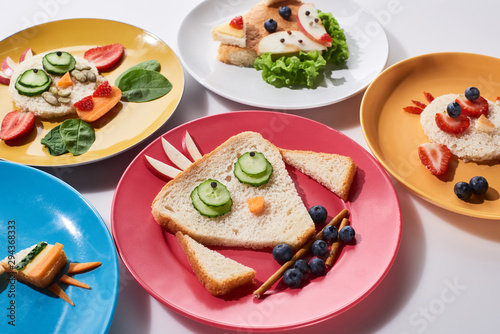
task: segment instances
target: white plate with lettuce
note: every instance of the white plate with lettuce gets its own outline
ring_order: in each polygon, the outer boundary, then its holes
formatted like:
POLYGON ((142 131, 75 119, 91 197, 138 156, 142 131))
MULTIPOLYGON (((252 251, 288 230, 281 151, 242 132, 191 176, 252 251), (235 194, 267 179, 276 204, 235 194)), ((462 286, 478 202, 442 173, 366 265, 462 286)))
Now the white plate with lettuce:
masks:
POLYGON ((321 70, 314 86, 298 85, 291 87, 278 87, 266 82, 262 76, 263 72, 251 67, 241 67, 224 64, 216 59, 219 42, 213 41, 211 33, 213 26, 229 21, 237 15, 243 15, 259 2, 258 0, 250 1, 234 1, 206 0, 194 8, 186 17, 181 25, 178 36, 180 58, 186 70, 201 84, 215 93, 234 101, 256 107, 287 110, 319 107, 332 104, 346 99, 366 88, 385 67, 389 51, 387 37, 382 27, 369 12, 351 0, 334 1, 326 0, 316 0, 312 1, 318 10, 324 13, 331 13, 343 30, 348 47, 349 58, 339 66, 330 62, 321 70))

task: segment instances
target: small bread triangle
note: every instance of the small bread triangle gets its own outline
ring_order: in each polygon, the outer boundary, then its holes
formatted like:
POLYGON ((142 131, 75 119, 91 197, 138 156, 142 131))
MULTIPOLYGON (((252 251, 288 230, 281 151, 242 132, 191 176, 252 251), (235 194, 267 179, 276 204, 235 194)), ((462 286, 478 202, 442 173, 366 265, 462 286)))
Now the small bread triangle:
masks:
POLYGON ((187 257, 188 261, 194 272, 197 278, 200 282, 212 295, 217 296, 223 295, 240 286, 252 283, 256 274, 255 270, 236 261, 226 257, 219 253, 204 246, 188 236, 177 231, 176 237, 183 250, 187 257))
POLYGON ((353 160, 349 157, 336 154, 330 154, 307 151, 280 149, 283 159, 285 163, 292 166, 301 172, 312 178, 330 190, 339 197, 344 200, 348 200, 349 191, 355 175, 357 168, 353 160))

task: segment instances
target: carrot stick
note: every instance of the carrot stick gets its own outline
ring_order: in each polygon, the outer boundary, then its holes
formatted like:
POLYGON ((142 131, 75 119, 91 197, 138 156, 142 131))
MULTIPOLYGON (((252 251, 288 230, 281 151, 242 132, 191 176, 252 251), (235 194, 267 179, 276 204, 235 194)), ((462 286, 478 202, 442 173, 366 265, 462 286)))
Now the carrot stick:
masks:
POLYGON ((60 282, 68 284, 87 289, 90 289, 90 286, 73 278, 63 274, 59 280, 60 282))
POLYGON ((69 264, 69 268, 67 273, 70 274, 80 273, 86 271, 91 270, 101 265, 101 262, 88 262, 86 263, 71 263, 69 264))
POLYGON ((61 298, 73 306, 74 306, 74 304, 64 291, 61 288, 57 283, 53 283, 49 288, 49 290, 57 296, 61 298))

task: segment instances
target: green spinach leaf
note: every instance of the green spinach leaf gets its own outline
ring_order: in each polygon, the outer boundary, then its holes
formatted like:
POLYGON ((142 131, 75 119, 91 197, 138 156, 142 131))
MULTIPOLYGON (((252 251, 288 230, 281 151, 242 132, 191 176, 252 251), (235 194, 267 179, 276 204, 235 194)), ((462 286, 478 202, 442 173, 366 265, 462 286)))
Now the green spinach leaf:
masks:
POLYGON ((153 59, 154 60, 148 60, 140 63, 131 67, 127 70, 118 76, 118 77, 115 81, 115 86, 119 87, 120 82, 123 76, 127 74, 130 71, 136 69, 142 69, 154 71, 159 72, 161 67, 159 62, 158 61, 153 59))
POLYGON ((91 146, 95 140, 95 132, 91 125, 87 123, 80 119, 67 119, 61 123, 60 128, 60 134, 62 138, 66 145, 67 150, 75 156, 80 155, 88 151, 91 146))
POLYGON ((67 153, 68 151, 60 133, 60 124, 49 131, 46 136, 41 139, 41 144, 46 146, 51 156, 58 156, 67 153))
POLYGON ((137 68, 125 73, 117 86, 122 92, 122 97, 131 102, 145 102, 153 100, 166 95, 172 89, 172 85, 166 77, 156 71, 146 70, 141 68, 137 68))

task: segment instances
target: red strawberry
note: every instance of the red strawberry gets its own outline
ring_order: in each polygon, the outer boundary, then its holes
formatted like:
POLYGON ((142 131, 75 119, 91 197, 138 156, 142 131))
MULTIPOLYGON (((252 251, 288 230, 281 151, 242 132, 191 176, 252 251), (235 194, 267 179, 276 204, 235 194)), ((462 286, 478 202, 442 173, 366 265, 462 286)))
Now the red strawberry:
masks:
POLYGON ((449 161, 452 155, 450 150, 446 146, 442 144, 432 143, 424 143, 418 147, 418 154, 421 161, 434 175, 443 175, 446 171, 448 167, 449 161))
POLYGON ((230 21, 229 25, 234 28, 237 29, 243 29, 243 17, 241 16, 236 16, 230 21))
POLYGON ((487 118, 489 108, 487 100, 481 96, 476 100, 473 101, 469 100, 464 96, 460 95, 455 101, 460 104, 462 110, 462 114, 468 116, 476 118, 480 117, 483 113, 487 118))
POLYGON ((455 134, 459 134, 465 131, 470 125, 470 121, 468 117, 462 114, 455 118, 450 117, 448 114, 442 113, 436 113, 435 118, 436 123, 439 128, 444 131, 448 133, 455 134))
POLYGON ((411 100, 414 105, 423 109, 427 107, 427 105, 426 104, 419 101, 413 100, 411 100))
POLYGON ((423 93, 428 103, 431 103, 434 99, 433 95, 428 92, 426 92, 424 91, 423 93))
POLYGON ((326 45, 331 45, 331 44, 333 41, 332 37, 327 33, 324 33, 320 38, 319 40, 321 44, 326 45))
POLYGON ((25 112, 20 110, 16 110, 10 112, 6 114, 2 122, 0 132, 0 139, 7 141, 24 135, 30 133, 34 129, 35 125, 35 118, 33 112, 25 112))
POLYGON ((93 109, 94 107, 92 96, 88 96, 78 101, 74 104, 75 108, 76 108, 82 111, 89 111, 93 109))
POLYGON ((112 89, 108 81, 105 81, 97 87, 93 94, 93 97, 105 97, 111 95, 112 91, 112 89))
POLYGON ((421 114, 423 111, 423 109, 419 107, 415 106, 407 106, 403 108, 404 111, 409 113, 416 114, 421 114))
POLYGON ((84 58, 94 63, 94 64, 100 72, 108 71, 119 62, 123 55, 124 51, 123 45, 118 43, 114 44, 103 46, 98 47, 87 50, 84 54, 84 58))

